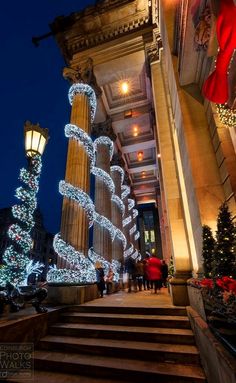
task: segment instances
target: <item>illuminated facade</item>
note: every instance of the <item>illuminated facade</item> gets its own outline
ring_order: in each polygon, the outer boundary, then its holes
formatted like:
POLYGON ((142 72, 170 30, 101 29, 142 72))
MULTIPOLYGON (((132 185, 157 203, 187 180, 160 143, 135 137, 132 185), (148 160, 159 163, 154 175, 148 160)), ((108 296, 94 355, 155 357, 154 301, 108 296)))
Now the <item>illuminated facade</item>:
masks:
MULTIPOLYGON (((173 304, 184 305, 188 303, 186 284, 188 278, 202 273, 202 225, 206 224, 215 229, 218 210, 223 201, 227 201, 231 211, 236 214, 235 201, 236 178, 235 171, 235 125, 231 124, 234 102, 231 97, 235 78, 231 59, 227 84, 231 99, 230 120, 220 120, 216 105, 203 96, 202 87, 209 74, 214 68, 214 59, 218 56, 208 16, 214 19, 217 15, 217 1, 200 1, 197 8, 194 1, 182 1, 108 0, 98 2, 84 11, 56 19, 51 27, 67 65, 64 75, 74 84, 79 82, 89 84, 96 94, 97 106, 93 124, 105 125, 108 121, 116 137, 114 141, 114 155, 121 156, 126 177, 123 186, 129 186, 136 204, 153 203, 158 207, 163 257, 167 262, 172 254, 174 260, 175 272, 171 285, 173 304)), ((62 231, 64 240, 70 243, 87 258, 88 252, 88 222, 85 210, 77 206, 66 197, 63 206, 62 231)), ((69 143, 66 174, 69 182, 89 193, 89 160, 84 148, 73 139, 69 143), (73 166, 80 168, 80 177, 76 179, 78 172, 73 166)), ((72 105, 71 124, 76 124, 90 135, 89 101, 87 96, 76 95, 72 105)), ((122 190, 117 194, 124 204, 123 230, 126 237, 125 254, 132 253, 137 245, 137 240, 133 231, 134 223, 128 207, 130 195, 122 198, 122 190)), ((113 248, 104 234, 98 245, 100 251, 113 248)), ((100 210, 100 214, 105 214, 113 223, 110 201, 107 197, 105 210, 100 210)), ((97 199, 106 198, 103 189, 108 186, 97 186, 97 199)), ((58 267, 74 268, 62 262, 58 267)), ((99 169, 108 167, 106 162, 99 169)), ((107 259, 106 253, 99 255, 107 259)))

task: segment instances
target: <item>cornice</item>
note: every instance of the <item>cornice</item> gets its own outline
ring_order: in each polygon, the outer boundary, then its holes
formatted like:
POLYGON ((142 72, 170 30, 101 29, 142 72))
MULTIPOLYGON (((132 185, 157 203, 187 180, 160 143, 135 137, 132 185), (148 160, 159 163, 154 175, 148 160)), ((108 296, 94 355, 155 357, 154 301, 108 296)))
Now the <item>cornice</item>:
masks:
POLYGON ((75 13, 69 16, 70 20, 70 27, 64 28, 66 18, 57 18, 51 26, 52 31, 56 31, 55 35, 58 43, 67 62, 69 62, 76 53, 81 52, 137 31, 142 31, 146 27, 152 25, 152 9, 149 5, 148 7, 149 1, 135 0, 128 1, 112 0, 106 1, 97 2, 96 6, 86 8, 83 12, 75 13), (60 23, 62 27, 60 31, 60 23))

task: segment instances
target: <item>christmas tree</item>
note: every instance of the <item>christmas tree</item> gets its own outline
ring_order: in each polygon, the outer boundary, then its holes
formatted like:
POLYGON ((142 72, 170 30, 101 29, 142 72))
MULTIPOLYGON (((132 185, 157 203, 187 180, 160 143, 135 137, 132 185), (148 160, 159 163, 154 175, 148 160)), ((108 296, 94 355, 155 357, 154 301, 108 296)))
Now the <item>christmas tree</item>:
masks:
POLYGON ((227 204, 225 202, 220 206, 217 221, 216 241, 214 261, 213 262, 213 276, 216 278, 224 276, 228 276, 236 278, 236 230, 235 225, 233 222, 232 215, 228 208, 227 204))
POLYGON ((203 262, 204 274, 206 278, 208 278, 212 276, 212 271, 213 263, 212 265, 214 254, 215 240, 214 240, 211 228, 207 225, 203 225, 202 230, 202 240, 203 238, 202 251, 203 262))

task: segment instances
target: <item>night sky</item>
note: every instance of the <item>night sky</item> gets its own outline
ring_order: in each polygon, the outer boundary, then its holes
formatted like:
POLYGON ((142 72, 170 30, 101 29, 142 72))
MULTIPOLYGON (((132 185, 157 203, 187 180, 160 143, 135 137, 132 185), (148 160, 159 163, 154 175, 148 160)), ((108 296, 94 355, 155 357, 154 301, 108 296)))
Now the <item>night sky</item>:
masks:
POLYGON ((60 222, 62 198, 58 191, 59 180, 64 179, 67 145, 68 141, 64 135, 64 125, 69 122, 71 109, 67 97, 69 85, 62 77, 62 70, 65 64, 55 40, 53 36, 41 41, 38 49, 33 45, 31 40, 33 36, 39 36, 49 32, 49 25, 58 15, 66 15, 82 9, 88 5, 92 5, 96 2, 92 0, 43 0, 37 1, 23 0, 21 1, 5 1, 1 3, 0 20, 0 34, 1 54, 0 67, 1 79, 0 84, 1 106, 0 175, 1 179, 0 190, 0 208, 8 207, 20 201, 14 196, 16 188, 22 184, 18 179, 20 168, 27 167, 27 161, 25 155, 23 130, 25 121, 29 120, 33 123, 49 129, 50 138, 43 155, 43 166, 38 197, 38 205, 43 215, 45 228, 52 233, 60 231, 60 222))

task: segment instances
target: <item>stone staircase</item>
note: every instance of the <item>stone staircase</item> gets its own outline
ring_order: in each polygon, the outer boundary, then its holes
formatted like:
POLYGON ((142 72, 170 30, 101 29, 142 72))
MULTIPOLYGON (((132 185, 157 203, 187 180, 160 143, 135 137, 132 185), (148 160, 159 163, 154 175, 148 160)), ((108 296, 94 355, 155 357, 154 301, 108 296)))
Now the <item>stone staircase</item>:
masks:
POLYGON ((205 375, 200 365, 199 354, 194 344, 194 338, 186 312, 185 308, 121 307, 114 307, 81 305, 71 307, 61 314, 59 322, 50 327, 48 335, 42 338, 35 353, 35 382, 52 383, 72 383, 76 382, 83 383, 133 382, 140 383, 151 382, 170 383, 206 383, 205 375))

